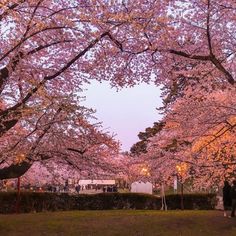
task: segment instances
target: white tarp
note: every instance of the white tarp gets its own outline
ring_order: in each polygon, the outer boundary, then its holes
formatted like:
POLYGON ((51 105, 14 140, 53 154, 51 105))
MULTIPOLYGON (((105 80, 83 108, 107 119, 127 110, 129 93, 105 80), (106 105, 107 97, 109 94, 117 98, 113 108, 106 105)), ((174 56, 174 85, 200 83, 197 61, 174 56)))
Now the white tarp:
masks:
POLYGON ((79 180, 79 185, 115 185, 115 180, 79 180))
POLYGON ((131 185, 131 192, 138 193, 143 193, 152 194, 153 185, 149 182, 148 182, 136 181, 138 182, 133 182, 131 185))

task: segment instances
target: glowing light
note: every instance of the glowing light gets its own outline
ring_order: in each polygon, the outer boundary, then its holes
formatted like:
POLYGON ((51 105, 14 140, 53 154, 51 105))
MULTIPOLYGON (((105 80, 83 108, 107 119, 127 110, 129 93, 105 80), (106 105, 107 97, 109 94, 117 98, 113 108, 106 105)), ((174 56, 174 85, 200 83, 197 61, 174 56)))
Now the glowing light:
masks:
POLYGON ((147 167, 143 167, 141 170, 141 174, 146 176, 150 176, 150 175, 149 171, 147 167))
POLYGON ((176 165, 176 169, 177 171, 180 175, 184 175, 186 172, 188 167, 186 163, 182 163, 178 165, 176 165))

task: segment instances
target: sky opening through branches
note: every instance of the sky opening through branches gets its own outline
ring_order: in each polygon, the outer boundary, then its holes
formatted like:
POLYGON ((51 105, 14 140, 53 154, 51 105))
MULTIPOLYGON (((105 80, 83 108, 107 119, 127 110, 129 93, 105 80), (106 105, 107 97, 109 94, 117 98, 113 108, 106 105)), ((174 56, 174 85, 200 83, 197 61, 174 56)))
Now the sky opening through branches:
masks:
POLYGON ((118 135, 115 138, 121 141, 123 151, 128 151, 133 144, 138 141, 138 133, 145 130, 145 128, 152 126, 153 122, 160 120, 161 116, 156 109, 162 105, 162 102, 160 96, 161 92, 159 88, 154 85, 141 84, 131 88, 124 88, 118 91, 114 88, 110 87, 109 83, 105 82, 101 83, 94 81, 89 85, 85 86, 86 91, 83 93, 86 97, 85 106, 96 109, 95 115, 98 119, 98 120, 103 122, 103 127, 108 129, 108 131, 113 132, 118 135))

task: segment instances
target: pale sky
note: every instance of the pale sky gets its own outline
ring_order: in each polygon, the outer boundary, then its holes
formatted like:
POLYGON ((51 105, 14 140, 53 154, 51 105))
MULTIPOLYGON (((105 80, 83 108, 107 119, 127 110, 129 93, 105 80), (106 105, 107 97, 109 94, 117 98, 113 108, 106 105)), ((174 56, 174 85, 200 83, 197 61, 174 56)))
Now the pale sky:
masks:
POLYGON ((117 134, 116 139, 122 143, 122 151, 128 151, 132 145, 138 141, 138 133, 145 130, 145 128, 152 126, 154 122, 160 120, 161 116, 156 109, 156 108, 161 106, 160 89, 154 85, 141 84, 131 88, 125 88, 117 92, 115 88, 110 88, 109 83, 105 82, 101 83, 94 81, 89 85, 85 86, 86 91, 82 94, 86 96, 85 107, 96 109, 95 115, 99 121, 103 122, 103 127, 108 129, 112 133, 117 134))

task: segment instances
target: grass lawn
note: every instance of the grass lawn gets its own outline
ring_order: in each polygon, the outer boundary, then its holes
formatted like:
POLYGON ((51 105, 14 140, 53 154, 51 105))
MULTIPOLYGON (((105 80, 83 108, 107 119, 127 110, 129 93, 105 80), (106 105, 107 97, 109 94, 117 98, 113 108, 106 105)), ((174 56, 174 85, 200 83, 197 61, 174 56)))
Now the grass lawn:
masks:
POLYGON ((219 211, 170 211, 164 212, 160 211, 128 210, 115 210, 111 211, 78 211, 47 213, 24 214, 14 215, 0 215, 0 236, 15 236, 22 235, 26 236, 49 235, 74 235, 78 236, 83 235, 106 236, 104 235, 141 236, 146 236, 150 235, 157 236, 205 236, 220 236, 224 235, 231 236, 236 236, 236 219, 223 218, 223 213, 219 211))

